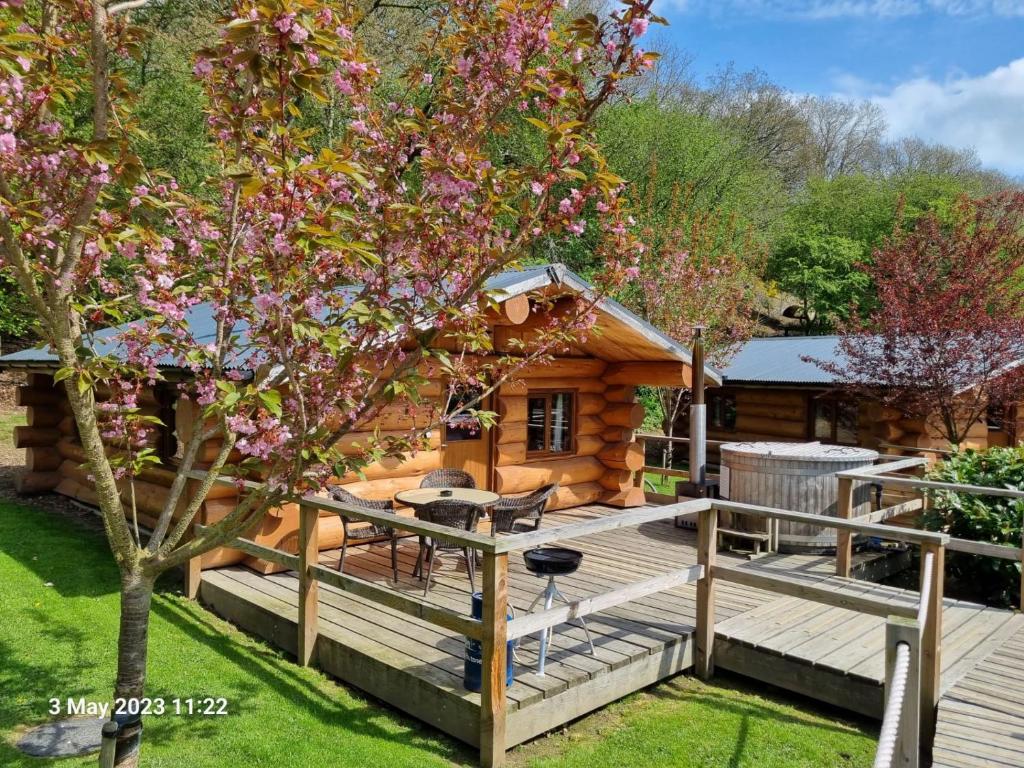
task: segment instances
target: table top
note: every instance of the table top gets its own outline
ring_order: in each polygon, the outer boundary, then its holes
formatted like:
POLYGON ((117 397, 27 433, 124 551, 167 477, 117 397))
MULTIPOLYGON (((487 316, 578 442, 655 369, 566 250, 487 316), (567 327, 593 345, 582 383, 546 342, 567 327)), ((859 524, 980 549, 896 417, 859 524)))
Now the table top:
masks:
POLYGON ((394 497, 396 501, 412 506, 422 506, 440 500, 452 500, 470 503, 481 506, 494 505, 501 498, 498 494, 485 490, 461 488, 420 488, 397 492, 394 497), (451 491, 450 495, 441 495, 441 491, 451 491))

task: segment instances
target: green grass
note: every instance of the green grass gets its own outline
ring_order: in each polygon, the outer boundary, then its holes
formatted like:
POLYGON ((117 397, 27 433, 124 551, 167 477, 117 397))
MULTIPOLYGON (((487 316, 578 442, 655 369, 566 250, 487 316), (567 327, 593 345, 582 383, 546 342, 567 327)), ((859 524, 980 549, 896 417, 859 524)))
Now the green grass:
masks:
MULTIPOLYGON (((686 478, 662 475, 655 472, 647 471, 644 475, 646 481, 649 481, 654 487, 656 493, 675 496, 676 494, 676 484, 681 481, 685 481, 686 478)), ((645 490, 650 490, 650 486, 647 486, 645 481, 645 490)))
MULTIPOLYGON (((406 717, 364 699, 312 670, 299 668, 280 653, 240 633, 182 597, 177 579, 169 577, 157 586, 150 641, 149 696, 162 698, 220 696, 228 698, 231 714, 225 717, 150 716, 145 722, 144 765, 181 768, 259 766, 279 768, 434 766, 473 764, 473 751, 406 717)), ((21 727, 48 721, 47 700, 53 696, 106 701, 113 684, 117 619, 117 575, 101 532, 94 524, 25 506, 0 503, 0 765, 21 768, 41 766, 94 766, 95 757, 43 760, 23 756, 11 746, 21 727)), ((721 680, 710 686, 683 677, 633 696, 554 735, 513 751, 510 762, 523 768, 680 767, 827 768, 870 765, 875 743, 871 732, 821 714, 810 714, 785 698, 760 696, 752 685, 721 680)))
POLYGON ((21 426, 25 424, 25 409, 19 408, 11 411, 0 410, 0 445, 11 445, 13 440, 13 434, 15 426, 21 426))

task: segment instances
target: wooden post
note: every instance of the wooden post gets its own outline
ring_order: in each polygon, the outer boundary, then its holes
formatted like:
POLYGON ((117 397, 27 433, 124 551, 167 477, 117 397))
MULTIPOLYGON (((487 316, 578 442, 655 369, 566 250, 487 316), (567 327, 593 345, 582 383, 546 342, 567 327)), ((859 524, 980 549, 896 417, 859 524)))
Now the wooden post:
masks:
POLYGON ((895 662, 897 645, 904 642, 909 646, 910 660, 902 712, 899 719, 900 724, 894 752, 892 765, 907 768, 917 768, 920 760, 920 711, 921 663, 920 628, 916 620, 890 616, 886 625, 886 680, 885 698, 888 703, 895 662))
POLYGON ((480 761, 483 768, 499 768, 505 764, 507 627, 508 555, 485 552, 483 556, 483 597, 482 684, 480 702, 480 761))
POLYGON ((695 650, 695 666, 696 674, 703 679, 709 679, 714 673, 713 651, 715 628, 715 598, 713 568, 715 563, 717 546, 717 509, 713 507, 699 511, 698 519, 698 564, 704 567, 704 573, 697 583, 697 590, 695 650))
MULTIPOLYGON (((837 533, 836 564, 836 575, 849 578, 851 574, 853 535, 851 531, 839 529, 837 533)), ((850 519, 852 515, 853 503, 854 481, 848 478, 838 478, 837 517, 843 519, 850 519)))
POLYGON ((319 511, 316 507, 300 505, 299 548, 298 639, 297 657, 300 665, 307 666, 313 664, 318 633, 318 610, 319 584, 312 574, 310 567, 319 563, 318 529, 319 511))
POLYGON ((194 557, 186 562, 184 568, 184 588, 186 597, 190 600, 194 600, 198 598, 201 582, 201 557, 194 557))
POLYGON ((935 732, 937 710, 941 689, 941 650, 943 615, 944 567, 945 546, 941 544, 926 543, 921 545, 921 559, 922 565, 928 553, 934 554, 934 564, 931 575, 930 592, 925 614, 921 640, 921 722, 920 735, 922 748, 926 755, 930 755, 935 732))

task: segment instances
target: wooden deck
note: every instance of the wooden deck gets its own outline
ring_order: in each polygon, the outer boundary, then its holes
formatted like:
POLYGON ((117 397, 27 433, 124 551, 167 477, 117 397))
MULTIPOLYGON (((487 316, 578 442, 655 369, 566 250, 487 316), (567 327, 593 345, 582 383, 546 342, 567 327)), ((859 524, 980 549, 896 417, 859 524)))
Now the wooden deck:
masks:
MULTIPOLYGON (((587 618, 598 655, 589 656, 581 628, 564 624, 554 637, 545 677, 535 674, 536 640, 525 640, 517 652, 516 681, 508 690, 507 746, 512 746, 692 666, 696 589, 692 584, 653 594, 587 618)), ((882 709, 884 619, 810 601, 727 583, 717 584, 715 666, 878 718, 882 709)), ((317 664, 326 672, 470 744, 478 745, 479 696, 462 687, 464 638, 439 627, 322 584, 317 664)), ((586 553, 580 571, 557 582, 569 598, 583 598, 696 562, 695 532, 661 521, 589 536, 567 543, 586 553)), ((995 669, 1024 658, 1024 616, 947 599, 944 624, 943 687, 951 697, 987 688, 995 669)), ((294 573, 263 576, 241 566, 204 572, 200 597, 221 616, 295 654, 298 580, 294 573)), ((843 594, 867 594, 899 604, 916 604, 916 593, 835 577, 833 558, 791 555, 766 557, 749 563, 723 552, 718 561, 767 572, 778 571, 834 591, 841 606, 843 594)), ((468 577, 455 556, 446 556, 427 599, 434 604, 469 612, 468 577)), ((390 584, 389 548, 376 545, 350 549, 345 572, 383 585, 390 584)), ((520 616, 545 584, 527 572, 519 556, 510 559, 509 602, 520 616)), ((1024 720, 1024 673, 1017 672, 1016 687, 1000 705, 1013 709, 1015 732, 1003 731, 1007 740, 1021 738, 1024 720)), ((422 595, 422 583, 410 576, 417 551, 414 538, 400 547, 401 592, 422 595)), ((593 504, 547 515, 545 528, 621 511, 593 504)), ((940 706, 940 717, 971 717, 956 698, 940 706)), ((322 564, 336 564, 337 552, 321 553, 322 564)))

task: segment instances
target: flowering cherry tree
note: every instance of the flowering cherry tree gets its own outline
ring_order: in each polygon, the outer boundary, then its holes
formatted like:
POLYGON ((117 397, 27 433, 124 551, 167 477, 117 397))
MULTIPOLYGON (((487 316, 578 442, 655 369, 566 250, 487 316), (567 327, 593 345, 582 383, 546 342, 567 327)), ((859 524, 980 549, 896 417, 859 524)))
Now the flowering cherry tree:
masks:
POLYGON ((381 455, 416 448, 416 437, 385 440, 362 458, 345 457, 334 447, 339 438, 396 398, 418 406, 415 390, 430 366, 460 384, 499 380, 530 356, 542 355, 587 329, 594 307, 583 302, 514 358, 491 356, 485 318, 498 298, 484 291, 488 277, 513 266, 539 238, 575 237, 597 226, 599 255, 607 267, 598 284, 607 293, 635 271, 639 252, 622 199, 622 180, 610 172, 592 137, 591 120, 602 104, 654 58, 634 44, 652 20, 649 0, 627 0, 605 17, 568 18, 555 0, 506 3, 454 0, 438 9, 419 61, 405 72, 400 88, 380 86, 380 68, 360 46, 356 5, 340 0, 236 0, 221 23, 218 43, 196 54, 194 69, 208 100, 209 139, 219 171, 198 195, 188 195, 161 169, 144 167, 133 149, 139 137, 130 94, 119 72, 130 61, 143 33, 130 18, 148 0, 0 0, 0 269, 17 279, 61 368, 56 376, 67 391, 123 586, 116 697, 137 698, 143 693, 149 606, 155 576, 242 535, 280 501, 381 455), (166 369, 188 371, 179 393, 199 406, 165 506, 148 538, 126 519, 120 492, 155 457, 143 439, 157 425, 137 407, 142 389, 161 380, 166 369), (189 538, 197 510, 219 474, 257 472, 264 481, 224 520, 189 538), (329 146, 300 120, 305 105, 328 101, 345 114, 345 128, 329 146), (492 140, 526 123, 544 147, 535 161, 510 164, 492 140), (188 485, 202 442, 222 438, 222 448, 195 488, 188 485), (479 355, 437 352, 442 336, 479 355), (72 107, 86 103, 91 109, 86 128, 74 121, 72 107), (213 334, 196 336, 197 318, 208 318, 213 334), (103 326, 121 326, 115 335, 94 336, 103 326), (108 457, 103 441, 125 448, 108 457), (97 408, 99 386, 112 395, 97 408))
MULTIPOLYGON (((677 185, 663 214, 656 213, 652 182, 644 205, 645 223, 641 238, 649 245, 640 262, 639 294, 635 300, 641 313, 651 322, 673 338, 682 339, 692 338, 696 327, 701 327, 709 363, 720 366, 726 363, 752 334, 757 324, 752 306, 754 288, 764 257, 763 251, 750 234, 738 228, 734 217, 699 209, 693 202, 691 192, 677 185)), ((689 400, 690 390, 683 388, 663 387, 658 390, 665 435, 672 438, 678 417, 689 400)), ((666 443, 664 458, 666 467, 672 454, 672 443, 666 443)))
POLYGON ((868 315, 856 315, 843 327, 839 347, 843 363, 819 362, 820 366, 838 375, 848 387, 932 424, 952 445, 960 445, 971 426, 983 418, 988 407, 1015 402, 1024 381, 1024 294, 1021 287, 1024 253, 1024 194, 1013 191, 977 201, 960 200, 946 224, 934 213, 925 215, 909 233, 898 229, 862 268, 877 286, 877 305, 868 315))

